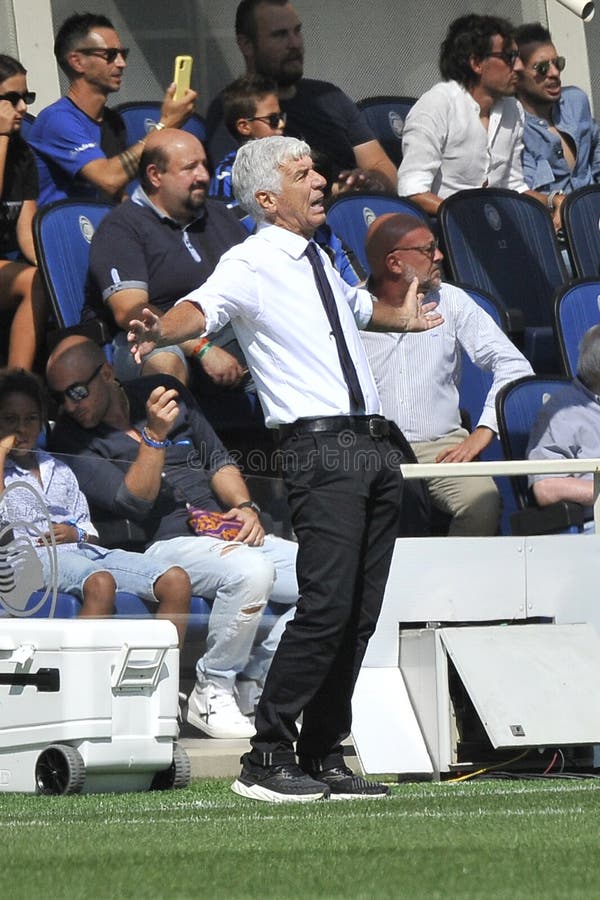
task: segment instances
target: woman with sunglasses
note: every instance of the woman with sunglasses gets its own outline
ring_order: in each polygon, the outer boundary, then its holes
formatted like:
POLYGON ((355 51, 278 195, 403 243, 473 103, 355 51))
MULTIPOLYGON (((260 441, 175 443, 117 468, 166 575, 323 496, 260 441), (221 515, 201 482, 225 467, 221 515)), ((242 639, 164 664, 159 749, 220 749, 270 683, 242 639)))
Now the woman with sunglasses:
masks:
POLYGON ((521 25, 515 34, 522 62, 517 89, 517 96, 525 110, 523 165, 524 176, 529 188, 548 194, 549 203, 557 196, 600 181, 600 128, 593 119, 588 98, 580 88, 574 86, 562 87, 561 76, 566 64, 565 58, 557 53, 549 31, 540 22, 521 25))
POLYGON ((47 317, 46 301, 37 269, 33 243, 32 222, 36 209, 38 186, 36 165, 33 153, 20 134, 21 125, 29 104, 35 102, 35 93, 28 91, 25 69, 20 62, 9 56, 0 54, 0 312, 13 312, 8 348, 8 365, 28 369, 32 369, 47 317))

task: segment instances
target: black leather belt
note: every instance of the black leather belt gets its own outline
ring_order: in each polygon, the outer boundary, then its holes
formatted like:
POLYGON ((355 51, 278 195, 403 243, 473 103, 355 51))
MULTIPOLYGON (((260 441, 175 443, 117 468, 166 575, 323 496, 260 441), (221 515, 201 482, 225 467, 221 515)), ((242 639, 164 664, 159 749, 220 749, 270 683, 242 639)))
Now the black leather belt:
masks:
POLYGON ((345 431, 369 435, 375 438, 389 437, 390 431, 389 422, 381 416, 333 416, 327 417, 299 419, 290 424, 283 424, 279 426, 279 433, 280 441, 294 435, 318 432, 339 433, 345 431))

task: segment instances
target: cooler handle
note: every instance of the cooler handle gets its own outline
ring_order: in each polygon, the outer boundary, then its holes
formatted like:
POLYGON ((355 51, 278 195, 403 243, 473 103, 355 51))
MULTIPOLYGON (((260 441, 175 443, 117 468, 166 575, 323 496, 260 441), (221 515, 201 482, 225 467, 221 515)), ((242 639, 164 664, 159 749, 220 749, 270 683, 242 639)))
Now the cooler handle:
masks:
POLYGON ((111 677, 111 688, 116 691, 120 691, 136 689, 143 687, 154 688, 158 682, 161 667, 163 663, 168 649, 167 647, 159 648, 145 644, 125 643, 119 652, 111 677), (152 659, 136 657, 137 652, 152 653, 152 659))

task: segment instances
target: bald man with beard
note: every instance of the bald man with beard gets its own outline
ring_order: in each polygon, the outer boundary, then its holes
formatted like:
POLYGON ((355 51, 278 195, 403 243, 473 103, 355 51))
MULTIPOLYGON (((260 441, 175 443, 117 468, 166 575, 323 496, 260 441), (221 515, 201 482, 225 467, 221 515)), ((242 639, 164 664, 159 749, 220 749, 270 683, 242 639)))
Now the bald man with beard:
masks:
MULTIPOLYGON (((533 372, 528 362, 487 314, 461 289, 442 282, 440 265, 443 258, 432 233, 422 220, 404 214, 387 214, 375 220, 367 232, 366 249, 371 275, 369 287, 380 303, 402 309, 411 281, 417 277, 425 302, 435 302, 445 321, 440 327, 415 339, 413 334, 360 332, 381 399, 384 415, 398 425, 410 443, 418 461, 424 463, 473 461, 490 444, 497 431, 495 396, 502 385, 533 372), (459 385, 463 349, 476 365, 492 374, 493 381, 479 419, 471 433, 462 426, 459 405, 459 385)), ((498 491, 492 478, 457 478, 430 479, 428 486, 433 504, 452 516, 449 534, 455 536, 493 535, 497 533, 501 508, 498 491)))

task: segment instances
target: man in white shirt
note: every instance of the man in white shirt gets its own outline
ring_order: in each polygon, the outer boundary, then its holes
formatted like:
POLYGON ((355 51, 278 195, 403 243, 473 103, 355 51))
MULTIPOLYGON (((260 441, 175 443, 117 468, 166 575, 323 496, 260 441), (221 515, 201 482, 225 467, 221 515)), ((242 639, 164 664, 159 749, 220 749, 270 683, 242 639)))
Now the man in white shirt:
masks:
POLYGON ((440 70, 444 80, 436 84, 417 101, 406 118, 402 141, 403 159, 398 172, 398 193, 409 197, 431 215, 436 215, 442 200, 460 190, 487 187, 498 187, 529 193, 552 210, 556 228, 560 227, 558 210, 563 199, 562 195, 551 196, 530 191, 524 179, 521 162, 524 113, 521 105, 514 97, 523 64, 520 59, 511 24, 502 18, 469 14, 452 22, 440 50, 440 70))
POLYGON ((369 638, 376 625, 391 559, 402 493, 397 449, 390 439, 390 425, 381 415, 379 399, 357 328, 422 332, 440 325, 443 317, 418 299, 416 278, 401 311, 374 302, 368 291, 345 284, 311 237, 325 219, 323 192, 326 180, 314 170, 308 144, 291 137, 271 137, 248 142, 239 149, 232 171, 235 198, 260 225, 257 233, 224 254, 211 278, 159 319, 146 309, 142 321, 132 321, 130 336, 137 356, 159 344, 176 342, 214 331, 230 319, 257 386, 267 425, 279 429, 283 470, 298 546, 297 569, 300 595, 296 615, 287 625, 270 669, 256 714, 252 751, 242 757, 242 773, 232 788, 242 796, 268 801, 320 799, 331 794, 341 799, 386 796, 388 789, 355 776, 344 764, 342 743, 351 728, 351 696, 369 638), (301 711, 304 718, 299 738, 295 723, 301 711))
MULTIPOLYGON (((495 396, 501 386, 522 376, 532 374, 531 366, 491 318, 461 289, 441 282, 440 265, 443 257, 429 228, 418 218, 401 214, 388 214, 375 219, 367 234, 366 249, 371 275, 369 285, 380 303, 402 310, 413 277, 419 278, 419 289, 442 313, 445 323, 427 335, 361 333, 380 396, 384 415, 398 424, 421 463, 473 461, 489 445, 497 431, 495 396), (493 381, 478 422, 470 434, 461 424, 459 405, 459 383, 463 348, 475 364, 493 374, 493 381)), ((452 516, 449 533, 454 536, 496 535, 501 511, 499 494, 492 477, 462 478, 429 479, 428 486, 433 504, 452 516)))

